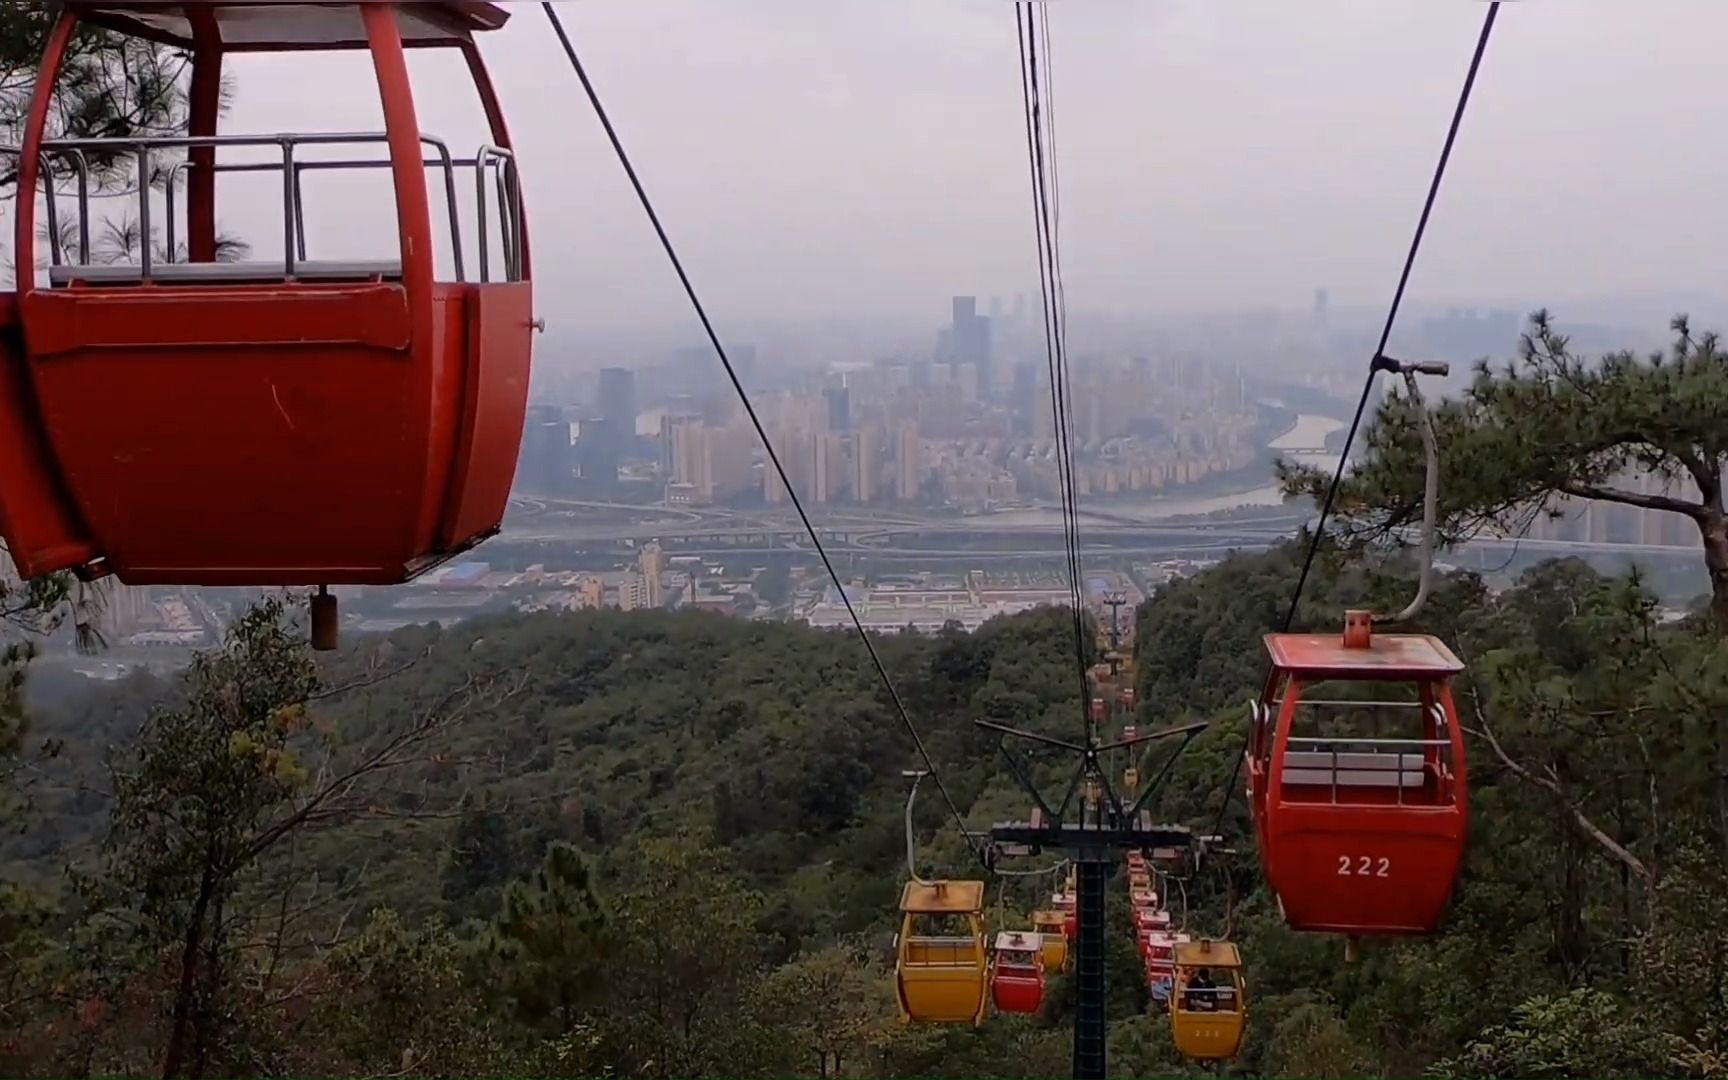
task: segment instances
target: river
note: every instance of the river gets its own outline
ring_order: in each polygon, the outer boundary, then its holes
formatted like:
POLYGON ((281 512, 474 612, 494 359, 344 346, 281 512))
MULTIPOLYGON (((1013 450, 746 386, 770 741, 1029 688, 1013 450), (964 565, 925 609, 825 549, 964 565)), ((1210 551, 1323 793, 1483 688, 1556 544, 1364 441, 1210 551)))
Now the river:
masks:
MULTIPOLYGON (((1283 502, 1282 493, 1269 475, 1265 484, 1237 492, 1202 496, 1170 495, 1137 500, 1113 500, 1099 505, 1098 509, 1112 516, 1140 521, 1155 521, 1254 506, 1280 507, 1283 502)), ((1329 472, 1336 468, 1339 458, 1338 453, 1327 453, 1325 445, 1327 436, 1345 426, 1345 422, 1333 417, 1315 414, 1299 414, 1291 428, 1269 442, 1266 446, 1287 458, 1329 472)), ((1006 525, 1060 524, 1062 517, 1057 509, 1011 509, 988 515, 991 522, 1006 525)), ((1085 502, 1082 498, 1080 518, 1087 518, 1085 502)))

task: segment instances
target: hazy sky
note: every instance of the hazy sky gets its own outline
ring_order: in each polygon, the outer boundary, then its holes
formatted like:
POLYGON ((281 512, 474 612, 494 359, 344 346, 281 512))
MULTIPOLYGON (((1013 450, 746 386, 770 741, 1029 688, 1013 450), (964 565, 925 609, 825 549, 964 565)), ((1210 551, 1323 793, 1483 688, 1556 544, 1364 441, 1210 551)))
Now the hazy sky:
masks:
MULTIPOLYGON (((1012 6, 1005 0, 582 0, 561 13, 699 286, 719 319, 808 318, 830 312, 927 312, 933 329, 951 293, 1008 294, 1036 283, 1012 6)), ((1477 0, 1058 0, 1050 5, 1063 205, 1063 250, 1071 308, 1306 307, 1316 286, 1328 286, 1335 305, 1385 305, 1486 6, 1477 0)), ((1715 0, 1520 0, 1504 4, 1412 290, 1416 302, 1505 297, 1553 302, 1596 294, 1715 289, 1728 228, 1728 95, 1717 76, 1728 6, 1715 0)), ((522 155, 542 308, 558 326, 616 330, 644 320, 683 318, 684 301, 537 4, 513 3, 510 26, 484 40, 522 155)), ((362 58, 244 57, 228 131, 375 125, 377 102, 362 58)), ((482 134, 471 89, 452 57, 416 56, 422 124, 467 154, 482 134)), ((389 235, 387 216, 320 204, 311 196, 317 245, 361 245, 389 235)))

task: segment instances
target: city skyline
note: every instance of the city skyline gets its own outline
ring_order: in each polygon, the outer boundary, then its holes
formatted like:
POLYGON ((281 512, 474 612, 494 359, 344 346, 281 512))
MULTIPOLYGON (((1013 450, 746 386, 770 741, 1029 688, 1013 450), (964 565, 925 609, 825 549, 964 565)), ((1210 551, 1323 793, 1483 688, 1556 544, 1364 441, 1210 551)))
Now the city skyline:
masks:
MULTIPOLYGON (((839 364, 765 373, 755 369, 753 344, 734 346, 751 364, 755 406, 795 493, 813 504, 890 502, 984 508, 1025 499, 1055 499, 1061 493, 1054 451, 1056 431, 1044 345, 1022 295, 1009 304, 992 297, 983 315, 976 295, 957 295, 928 349, 839 364)), ((790 495, 725 379, 694 377, 702 349, 677 348, 661 365, 601 368, 588 404, 543 392, 526 431, 518 489, 531 494, 613 494, 621 482, 673 506, 790 502, 790 495), (644 412, 655 418, 648 437, 639 428, 644 412)), ((1254 464, 1268 436, 1264 407, 1250 401, 1240 364, 1194 353, 1161 351, 1155 356, 1078 356, 1070 366, 1069 436, 1077 456, 1076 490, 1081 496, 1161 492, 1254 464)), ((1307 327, 1309 359, 1326 355, 1330 329, 1322 313, 1307 327)))

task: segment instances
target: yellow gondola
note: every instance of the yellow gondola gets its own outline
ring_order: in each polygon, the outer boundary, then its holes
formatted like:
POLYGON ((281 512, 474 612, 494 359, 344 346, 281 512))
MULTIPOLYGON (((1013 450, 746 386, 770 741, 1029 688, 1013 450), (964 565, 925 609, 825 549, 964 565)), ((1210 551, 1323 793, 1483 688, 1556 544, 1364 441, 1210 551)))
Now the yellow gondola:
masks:
POLYGON ((897 964, 898 1004, 902 1023, 981 1023, 985 1015, 987 996, 987 955, 982 918, 985 884, 980 881, 907 882, 901 900, 902 923, 898 941, 897 964), (926 920, 963 920, 969 932, 945 935, 918 933, 926 920))
POLYGON ((1175 980, 1170 1006, 1175 1046, 1180 1053, 1191 1059, 1216 1060, 1233 1058, 1240 1050, 1246 1022, 1246 995, 1239 950, 1230 942, 1202 940, 1174 945, 1175 980))
POLYGON ((1065 970, 1069 956, 1068 939, 1065 930, 1066 913, 1057 910, 1035 911, 1032 917, 1034 928, 1041 936, 1041 946, 1045 971, 1055 972, 1065 970))

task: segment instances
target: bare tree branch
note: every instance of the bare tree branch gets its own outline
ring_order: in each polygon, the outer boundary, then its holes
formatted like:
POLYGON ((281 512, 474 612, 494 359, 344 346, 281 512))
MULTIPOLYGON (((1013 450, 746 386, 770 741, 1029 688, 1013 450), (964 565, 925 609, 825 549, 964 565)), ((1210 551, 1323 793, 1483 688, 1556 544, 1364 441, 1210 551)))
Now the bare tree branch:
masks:
MULTIPOLYGON (((343 772, 321 785, 294 810, 261 832, 235 854, 234 865, 244 865, 302 825, 354 813, 357 808, 346 801, 363 778, 380 771, 396 768, 408 763, 407 751, 466 713, 474 702, 480 679, 471 678, 449 691, 408 726, 343 772)), ((488 704, 494 706, 520 692, 527 678, 523 676, 490 699, 488 704)))
POLYGON ((1505 750, 1489 726, 1476 693, 1472 688, 1470 696, 1477 727, 1464 729, 1470 734, 1485 740, 1501 763, 1513 773, 1528 782, 1549 792, 1565 806, 1579 828, 1617 861, 1625 866, 1648 886, 1651 882, 1651 873, 1642 860, 1606 833, 1589 818, 1556 777, 1540 775, 1512 758, 1505 750))
POLYGON ((334 687, 323 688, 305 698, 307 703, 324 700, 379 684, 395 677, 411 669, 433 653, 430 647, 401 664, 334 687))

